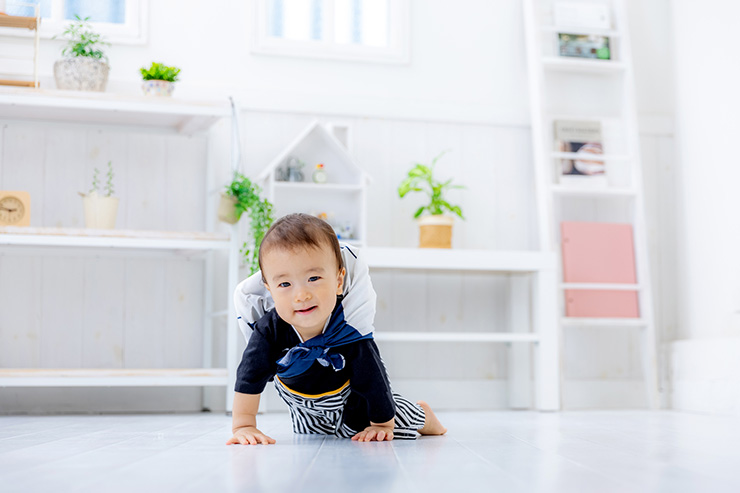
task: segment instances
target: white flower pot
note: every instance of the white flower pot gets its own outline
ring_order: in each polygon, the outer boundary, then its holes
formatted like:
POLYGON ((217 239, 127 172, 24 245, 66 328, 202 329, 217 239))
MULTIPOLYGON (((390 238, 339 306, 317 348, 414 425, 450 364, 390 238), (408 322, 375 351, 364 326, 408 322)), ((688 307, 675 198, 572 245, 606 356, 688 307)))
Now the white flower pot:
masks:
POLYGON ((57 60, 54 65, 54 75, 57 88, 63 90, 96 91, 104 91, 107 83, 109 71, 109 66, 105 61, 88 57, 70 57, 57 60))
POLYGON ((452 230, 454 219, 452 216, 440 215, 423 215, 418 220, 420 232, 419 248, 451 248, 452 230))
POLYGON ((168 81, 160 80, 144 80, 142 86, 142 88, 145 95, 150 96, 160 96, 167 97, 171 97, 174 90, 174 83, 168 81))
POLYGON ((95 194, 91 194, 84 197, 83 200, 85 223, 86 228, 101 229, 113 229, 115 226, 119 201, 117 197, 102 197, 95 194))

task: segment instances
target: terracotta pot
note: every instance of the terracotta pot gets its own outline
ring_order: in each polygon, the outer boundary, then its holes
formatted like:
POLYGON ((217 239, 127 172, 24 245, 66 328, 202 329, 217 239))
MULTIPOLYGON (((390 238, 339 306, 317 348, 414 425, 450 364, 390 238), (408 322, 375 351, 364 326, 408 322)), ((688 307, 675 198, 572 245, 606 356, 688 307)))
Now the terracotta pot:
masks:
POLYGON ((419 248, 451 248, 452 234, 452 227, 454 223, 454 218, 450 216, 440 215, 427 215, 419 217, 418 221, 420 229, 420 233, 419 248))
POLYGON ((87 57, 68 57, 56 61, 54 65, 54 75, 57 88, 63 90, 98 91, 105 91, 109 72, 109 66, 105 61, 98 59, 87 57))
POLYGON ((144 80, 142 86, 142 88, 145 95, 150 96, 171 97, 174 90, 174 83, 168 81, 160 80, 144 80))
POLYGON ((240 215, 238 215, 235 207, 237 203, 236 197, 224 194, 221 194, 221 198, 217 212, 218 219, 229 224, 234 224, 239 221, 240 215))
POLYGON ((89 195, 83 198, 85 225, 87 228, 100 229, 113 229, 115 226, 119 201, 117 197, 103 197, 95 195, 89 195))

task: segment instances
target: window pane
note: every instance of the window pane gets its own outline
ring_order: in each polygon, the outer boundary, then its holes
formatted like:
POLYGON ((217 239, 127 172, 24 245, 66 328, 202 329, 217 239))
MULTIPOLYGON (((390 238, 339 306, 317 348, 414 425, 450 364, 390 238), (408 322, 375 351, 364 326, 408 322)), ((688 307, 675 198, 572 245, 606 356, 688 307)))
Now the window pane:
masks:
POLYGON ((65 0, 64 9, 64 19, 74 19, 76 14, 82 18, 89 17, 91 22, 101 22, 119 24, 125 24, 125 12, 126 0, 65 0))
POLYGON ((389 16, 388 7, 388 0, 335 0, 334 4, 335 8, 335 42, 342 44, 354 44, 378 47, 385 47, 389 46, 388 33, 389 16))
POLYGON ((31 17, 35 15, 34 8, 33 6, 29 6, 28 4, 38 5, 40 1, 41 7, 41 16, 48 19, 51 15, 51 0, 27 0, 23 1, 15 0, 7 0, 6 5, 6 12, 8 15, 27 16, 31 17))
POLYGON ((302 41, 323 39, 323 31, 325 6, 323 0, 268 0, 268 32, 270 36, 302 41))

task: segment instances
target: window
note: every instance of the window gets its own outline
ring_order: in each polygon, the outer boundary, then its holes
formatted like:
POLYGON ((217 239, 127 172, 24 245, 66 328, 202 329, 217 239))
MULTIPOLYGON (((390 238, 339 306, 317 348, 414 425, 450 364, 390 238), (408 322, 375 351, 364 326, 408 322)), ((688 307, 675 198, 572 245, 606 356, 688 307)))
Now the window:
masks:
MULTIPOLYGON (((68 23, 78 15, 82 18, 88 17, 97 32, 101 33, 108 41, 116 43, 142 43, 146 42, 145 33, 145 24, 146 0, 5 0, 6 13, 10 15, 34 16, 35 5, 39 5, 42 19, 40 33, 42 37, 49 38, 62 32, 68 23)), ((0 34, 13 36, 29 35, 22 30, 0 29, 0 34)))
POLYGON ((408 63, 409 19, 409 0, 256 0, 254 52, 264 54, 356 60, 393 63, 408 63))

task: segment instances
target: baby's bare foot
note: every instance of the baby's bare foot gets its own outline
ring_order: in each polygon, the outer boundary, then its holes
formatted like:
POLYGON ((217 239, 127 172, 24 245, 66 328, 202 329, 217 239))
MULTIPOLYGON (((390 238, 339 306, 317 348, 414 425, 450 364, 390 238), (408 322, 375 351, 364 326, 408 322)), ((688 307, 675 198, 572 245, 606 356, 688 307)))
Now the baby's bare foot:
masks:
POLYGON ((419 433, 423 435, 442 435, 447 432, 447 429, 443 426, 430 407, 425 401, 417 401, 417 404, 423 408, 425 412, 425 423, 423 428, 419 430, 419 433))

